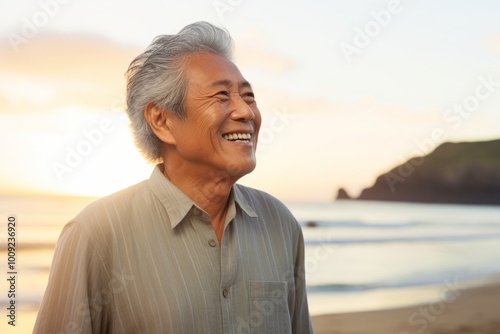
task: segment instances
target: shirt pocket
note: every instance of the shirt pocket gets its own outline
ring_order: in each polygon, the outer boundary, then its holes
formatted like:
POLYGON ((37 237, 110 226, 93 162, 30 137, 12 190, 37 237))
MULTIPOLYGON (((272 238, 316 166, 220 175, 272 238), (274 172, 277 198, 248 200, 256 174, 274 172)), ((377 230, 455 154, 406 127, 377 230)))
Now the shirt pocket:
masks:
POLYGON ((249 290, 250 302, 249 315, 250 333, 255 334, 286 334, 291 333, 291 324, 288 303, 287 282, 273 282, 249 281, 249 290))

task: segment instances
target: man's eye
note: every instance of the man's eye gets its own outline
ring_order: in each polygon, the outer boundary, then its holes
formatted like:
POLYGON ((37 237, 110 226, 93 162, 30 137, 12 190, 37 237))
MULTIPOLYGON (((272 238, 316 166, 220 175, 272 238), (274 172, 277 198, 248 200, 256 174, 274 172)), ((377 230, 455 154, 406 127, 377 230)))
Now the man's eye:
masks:
POLYGON ((242 99, 247 103, 250 104, 254 102, 255 102, 255 96, 253 92, 249 92, 242 95, 242 99))
POLYGON ((229 95, 229 92, 227 91, 221 91, 216 94, 218 96, 222 95, 226 97, 230 96, 229 95))

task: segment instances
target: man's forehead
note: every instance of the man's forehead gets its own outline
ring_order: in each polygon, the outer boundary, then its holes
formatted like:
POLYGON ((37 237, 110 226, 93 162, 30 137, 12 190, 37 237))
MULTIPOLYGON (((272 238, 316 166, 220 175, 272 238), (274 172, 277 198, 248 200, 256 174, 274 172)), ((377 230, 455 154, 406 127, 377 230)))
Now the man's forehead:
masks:
POLYGON ((185 68, 190 81, 193 82, 197 82, 208 88, 217 87, 225 87, 236 86, 239 88, 251 88, 250 84, 243 76, 235 64, 224 56, 208 52, 205 52, 190 56, 185 68))
MULTIPOLYGON (((232 86, 236 83, 226 79, 224 80, 219 80, 211 82, 210 86, 213 87, 217 87, 221 86, 226 87, 232 86)), ((238 89, 239 88, 252 88, 250 83, 244 79, 237 82, 238 89)))

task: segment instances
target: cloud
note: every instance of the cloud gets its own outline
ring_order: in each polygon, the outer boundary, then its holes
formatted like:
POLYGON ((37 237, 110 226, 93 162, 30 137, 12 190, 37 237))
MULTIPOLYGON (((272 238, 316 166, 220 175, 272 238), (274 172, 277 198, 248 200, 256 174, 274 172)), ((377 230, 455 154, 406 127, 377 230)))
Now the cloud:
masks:
POLYGON ((319 116, 327 114, 335 114, 337 118, 358 123, 363 123, 370 127, 372 121, 385 124, 389 130, 393 126, 399 126, 403 125, 412 127, 419 124, 427 126, 442 122, 442 117, 445 111, 436 107, 423 109, 419 110, 415 110, 405 105, 389 105, 371 97, 366 97, 348 102, 330 101, 325 98, 313 97, 305 97, 268 87, 263 87, 256 85, 255 89, 257 101, 260 109, 264 115, 272 108, 279 108, 286 106, 292 112, 296 114, 302 114, 310 116, 319 116))
POLYGON ((495 34, 497 35, 492 35, 487 38, 487 45, 489 49, 495 52, 499 52, 500 54, 500 34, 495 34))
POLYGON ((235 62, 241 69, 249 70, 250 69, 256 69, 268 72, 281 74, 292 70, 295 66, 294 62, 290 59, 278 53, 273 51, 269 48, 270 42, 266 36, 261 32, 256 31, 252 31, 236 37, 235 62))
POLYGON ((101 109, 109 109, 112 104, 123 95, 125 79, 124 74, 130 62, 141 51, 131 46, 117 44, 102 38, 92 36, 59 34, 41 34, 30 41, 16 52, 6 43, 0 45, 0 52, 3 58, 0 64, 0 111, 4 113, 22 113, 45 112, 77 105, 86 107, 90 110, 101 109))

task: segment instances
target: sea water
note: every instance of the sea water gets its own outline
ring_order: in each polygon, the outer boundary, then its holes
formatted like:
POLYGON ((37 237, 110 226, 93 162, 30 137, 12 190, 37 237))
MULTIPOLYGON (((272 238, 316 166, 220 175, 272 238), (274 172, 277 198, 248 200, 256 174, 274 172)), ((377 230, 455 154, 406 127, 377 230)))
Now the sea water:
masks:
POLYGON ((310 308, 314 314, 388 308, 437 301, 447 288, 464 289, 500 274, 500 206, 422 204, 366 201, 338 201, 327 203, 290 203, 289 207, 303 226, 306 254, 305 266, 310 308))
MULTIPOLYGON (((393 307, 429 302, 437 298, 443 289, 455 286, 462 289, 471 286, 472 282, 500 274, 500 206, 417 204, 369 201, 345 201, 317 203, 286 203, 302 226, 305 246, 305 269, 310 310, 312 314, 355 311, 393 307)), ((15 214, 18 222, 17 235, 17 268, 18 274, 17 301, 21 312, 37 311, 47 283, 55 244, 64 225, 94 199, 73 197, 0 197, 0 217, 2 221, 0 235, 2 269, 6 268, 7 216, 15 214)), ((0 304, 3 309, 8 301, 5 293, 0 293, 0 304)))

